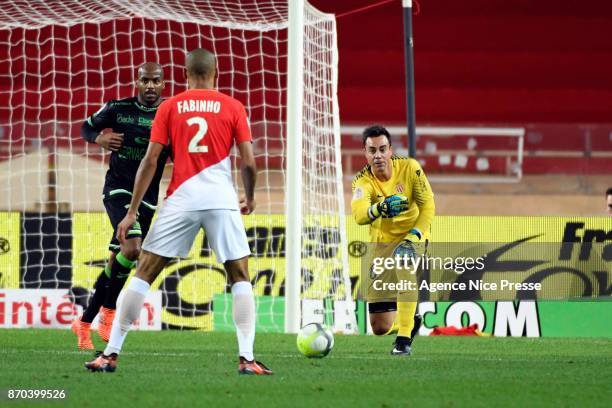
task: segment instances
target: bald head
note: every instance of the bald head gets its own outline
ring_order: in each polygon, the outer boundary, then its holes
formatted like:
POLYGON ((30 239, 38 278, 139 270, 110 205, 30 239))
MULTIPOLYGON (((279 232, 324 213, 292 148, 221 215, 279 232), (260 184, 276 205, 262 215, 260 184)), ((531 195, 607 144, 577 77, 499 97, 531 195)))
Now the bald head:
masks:
POLYGON ((201 48, 196 48, 187 54, 186 61, 186 70, 189 77, 203 79, 215 78, 216 70, 216 58, 214 54, 208 50, 201 48))
POLYGON ((163 70, 161 65, 155 62, 147 62, 143 64, 138 68, 138 77, 149 76, 158 76, 163 78, 163 70))

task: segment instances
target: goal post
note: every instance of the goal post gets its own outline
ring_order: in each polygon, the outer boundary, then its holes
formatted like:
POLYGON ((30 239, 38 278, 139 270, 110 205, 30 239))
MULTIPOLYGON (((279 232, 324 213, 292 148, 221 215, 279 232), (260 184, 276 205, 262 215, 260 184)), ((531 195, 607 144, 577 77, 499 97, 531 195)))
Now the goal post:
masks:
POLYGON ((302 198, 301 190, 303 181, 302 174, 302 120, 304 64, 304 0, 290 0, 289 7, 287 89, 287 193, 286 220, 293 220, 286 225, 286 272, 285 333, 295 333, 299 330, 301 323, 301 293, 302 275, 301 271, 302 235, 302 214, 301 210, 302 198))
MULTIPOLYGON (((296 333, 300 326, 320 317, 330 320, 323 304, 316 301, 331 297, 336 308, 345 309, 333 311, 334 317, 348 317, 335 328, 347 333, 355 333, 357 328, 352 308, 351 282, 349 277, 348 250, 344 212, 344 201, 339 110, 337 93, 338 83, 338 54, 335 17, 317 10, 303 0, 289 0, 287 114, 287 204, 286 208, 287 230, 287 252, 285 314, 285 332, 296 333), (326 259, 326 266, 310 260, 314 254, 308 252, 303 237, 310 236, 321 242, 329 240, 329 227, 335 230, 332 240, 340 243, 332 256, 321 255, 324 251, 319 248, 314 251, 316 257, 321 256, 326 259), (329 272, 330 264, 333 271, 342 271, 341 280, 330 287, 318 284, 311 285, 307 290, 303 284, 305 270, 316 275, 329 272)), ((336 279, 332 273, 329 279, 336 279)))
MULTIPOLYGON (((12 0, 0 11, 0 86, 8 101, 0 109, 0 211, 13 222, 19 216, 20 229, 9 234, 23 235, 18 264, 2 282, 18 282, 18 288, 77 288, 89 293, 108 256, 108 245, 112 232, 100 198, 109 154, 83 141, 78 133, 82 122, 108 100, 133 97, 136 68, 146 61, 157 61, 162 65, 166 82, 165 97, 184 91, 183 63, 186 51, 198 47, 210 48, 218 58, 218 89, 243 102, 251 123, 258 174, 256 215, 243 217, 253 255, 249 265, 260 312, 265 318, 266 330, 294 332, 314 318, 334 323, 335 304, 349 309, 352 296, 348 265, 337 93, 337 44, 335 16, 319 12, 304 0, 189 1, 163 0, 152 2, 140 0, 113 1, 85 0, 68 4, 61 0, 12 0), (308 313, 300 313, 307 303, 308 313)), ((221 307, 231 301, 223 269, 209 249, 205 235, 200 234, 187 258, 170 264, 151 287, 162 292, 164 327, 206 329, 232 320, 230 309, 221 307)), ((234 179, 239 186, 238 158, 232 153, 234 179)), ((163 193, 169 180, 167 171, 160 188, 163 193)), ((343 332, 355 330, 349 323, 342 322, 343 332)))

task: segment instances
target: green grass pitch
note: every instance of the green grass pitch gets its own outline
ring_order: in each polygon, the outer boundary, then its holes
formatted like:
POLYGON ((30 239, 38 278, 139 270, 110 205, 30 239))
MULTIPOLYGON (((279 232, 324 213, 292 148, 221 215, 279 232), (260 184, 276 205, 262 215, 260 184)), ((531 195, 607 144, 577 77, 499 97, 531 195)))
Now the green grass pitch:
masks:
MULTIPOLYGON (((271 377, 246 377, 237 375, 236 342, 233 333, 213 333, 186 331, 133 332, 129 335, 116 373, 89 373, 82 365, 93 353, 75 351, 75 339, 69 330, 0 330, 0 402, 7 407, 28 406, 121 407, 265 406, 369 407, 422 406, 607 406, 612 399, 612 339, 440 338, 422 337, 415 340, 413 357, 397 357, 388 355, 393 337, 351 336, 336 336, 335 348, 328 357, 320 360, 307 359, 298 354, 295 344, 295 336, 278 334, 259 334, 256 339, 257 356, 277 372, 271 377), (60 402, 7 401, 6 394, 10 388, 27 389, 65 389, 68 398, 60 402)), ((99 348, 103 344, 94 336, 99 348)))

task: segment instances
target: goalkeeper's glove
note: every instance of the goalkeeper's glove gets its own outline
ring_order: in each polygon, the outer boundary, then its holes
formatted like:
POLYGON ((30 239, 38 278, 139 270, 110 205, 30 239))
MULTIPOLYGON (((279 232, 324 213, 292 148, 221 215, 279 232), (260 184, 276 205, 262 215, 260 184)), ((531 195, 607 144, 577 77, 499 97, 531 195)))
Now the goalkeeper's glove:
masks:
POLYGON ((388 197, 387 197, 382 201, 369 207, 368 214, 371 220, 374 220, 381 216, 388 218, 389 217, 394 217, 400 214, 405 211, 409 208, 408 201, 406 197, 398 195, 393 195, 388 197))
POLYGON ((393 256, 403 258, 404 256, 415 259, 419 256, 417 249, 422 238, 422 232, 416 228, 412 228, 404 238, 404 240, 394 249, 393 256))

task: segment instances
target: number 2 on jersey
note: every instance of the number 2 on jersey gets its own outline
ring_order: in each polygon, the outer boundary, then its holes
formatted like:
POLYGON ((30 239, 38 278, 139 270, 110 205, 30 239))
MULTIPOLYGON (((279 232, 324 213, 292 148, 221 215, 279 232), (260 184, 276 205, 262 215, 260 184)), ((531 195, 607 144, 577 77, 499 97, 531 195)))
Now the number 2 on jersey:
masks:
POLYGON ((208 146, 204 145, 199 145, 200 141, 204 138, 207 132, 208 128, 207 122, 204 118, 196 116, 191 118, 186 121, 189 126, 198 125, 198 130, 191 140, 188 147, 188 151, 191 153, 208 153, 208 146))

